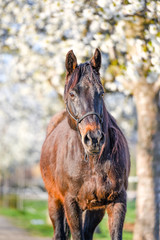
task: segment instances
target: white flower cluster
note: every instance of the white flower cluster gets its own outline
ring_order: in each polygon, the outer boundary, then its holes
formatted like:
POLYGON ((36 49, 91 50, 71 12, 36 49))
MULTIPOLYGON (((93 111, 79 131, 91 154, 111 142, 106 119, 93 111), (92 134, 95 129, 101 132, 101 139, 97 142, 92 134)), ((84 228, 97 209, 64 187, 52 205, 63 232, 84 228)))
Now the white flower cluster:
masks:
MULTIPOLYGON (((65 54, 72 48, 78 57, 79 62, 86 58, 86 56, 90 56, 96 47, 100 47, 103 53, 109 55, 111 59, 117 58, 119 64, 129 68, 126 72, 126 74, 130 73, 130 64, 126 63, 128 58, 133 65, 133 69, 141 65, 150 57, 152 62, 151 70, 155 72, 159 70, 159 51, 160 35, 157 23, 152 20, 147 29, 145 29, 143 38, 134 36, 135 26, 142 23, 136 23, 135 15, 141 12, 144 8, 145 0, 130 0, 125 4, 120 0, 98 0, 88 2, 84 1, 53 0, 39 1, 10 1, 5 0, 0 2, 1 26, 1 48, 10 52, 16 53, 17 57, 16 62, 16 66, 12 74, 13 79, 24 81, 30 79, 43 82, 52 76, 53 86, 55 81, 56 89, 61 95, 61 76, 64 76, 64 66, 65 54), (59 88, 56 80, 59 79, 59 88), (133 22, 128 26, 128 21, 133 22)), ((148 20, 160 16, 160 5, 158 1, 147 1, 147 8, 148 20)), ((139 29, 138 31, 144 31, 139 29)), ((105 73, 104 69, 102 72, 105 73)))

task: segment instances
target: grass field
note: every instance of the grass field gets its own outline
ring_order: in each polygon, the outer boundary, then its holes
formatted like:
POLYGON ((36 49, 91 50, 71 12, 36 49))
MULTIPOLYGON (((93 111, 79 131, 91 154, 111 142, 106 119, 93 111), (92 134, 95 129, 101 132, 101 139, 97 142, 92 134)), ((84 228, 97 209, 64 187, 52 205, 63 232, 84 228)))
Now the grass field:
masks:
MULTIPOLYGON (((12 208, 0 208, 0 215, 4 215, 10 218, 14 224, 29 231, 31 234, 41 236, 50 236, 50 238, 53 234, 52 226, 50 226, 47 222, 47 202, 45 201, 37 201, 25 200, 24 203, 24 210, 22 211, 12 208)), ((128 202, 127 212, 126 217, 123 234, 123 240, 130 240, 132 239, 132 235, 135 218, 135 202, 128 202)), ((107 214, 106 214, 103 220, 100 224, 100 233, 96 233, 94 234, 94 238, 95 240, 99 240, 110 239, 108 230, 107 221, 107 214)))

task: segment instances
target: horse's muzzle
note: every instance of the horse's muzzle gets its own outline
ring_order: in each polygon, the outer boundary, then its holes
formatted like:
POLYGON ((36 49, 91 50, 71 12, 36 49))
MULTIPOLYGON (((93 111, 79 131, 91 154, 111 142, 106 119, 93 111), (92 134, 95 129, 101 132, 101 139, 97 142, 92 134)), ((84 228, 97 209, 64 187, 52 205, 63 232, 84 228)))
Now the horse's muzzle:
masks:
POLYGON ((100 130, 96 130, 92 131, 88 131, 83 138, 83 140, 84 146, 88 153, 91 154, 98 154, 100 152, 101 148, 104 143, 105 139, 104 133, 100 130))

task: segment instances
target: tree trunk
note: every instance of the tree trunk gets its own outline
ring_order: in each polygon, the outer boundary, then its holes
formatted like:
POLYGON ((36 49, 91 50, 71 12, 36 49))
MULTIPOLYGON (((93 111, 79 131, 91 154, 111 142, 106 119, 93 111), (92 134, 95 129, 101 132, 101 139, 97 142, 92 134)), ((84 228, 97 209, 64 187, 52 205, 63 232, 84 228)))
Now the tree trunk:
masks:
POLYGON ((156 98, 156 93, 152 89, 152 84, 143 83, 138 85, 134 93, 135 100, 137 109, 138 123, 138 136, 137 159, 137 168, 138 184, 137 195, 136 208, 137 212, 135 228, 134 235, 134 240, 159 240, 159 189, 158 189, 160 181, 160 111, 158 105, 158 98, 156 98))

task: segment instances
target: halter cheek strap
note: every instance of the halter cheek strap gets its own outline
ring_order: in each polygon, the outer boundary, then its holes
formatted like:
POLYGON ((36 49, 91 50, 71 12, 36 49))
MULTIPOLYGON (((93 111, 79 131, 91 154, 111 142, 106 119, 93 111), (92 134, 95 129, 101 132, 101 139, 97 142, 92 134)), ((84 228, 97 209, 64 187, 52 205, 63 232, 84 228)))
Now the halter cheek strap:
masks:
POLYGON ((70 111, 68 107, 68 105, 66 102, 66 109, 68 113, 72 118, 73 119, 76 121, 76 125, 78 132, 79 130, 79 123, 85 118, 90 115, 96 115, 98 118, 101 124, 103 121, 103 120, 99 114, 95 112, 92 111, 85 114, 80 118, 75 118, 70 111))

